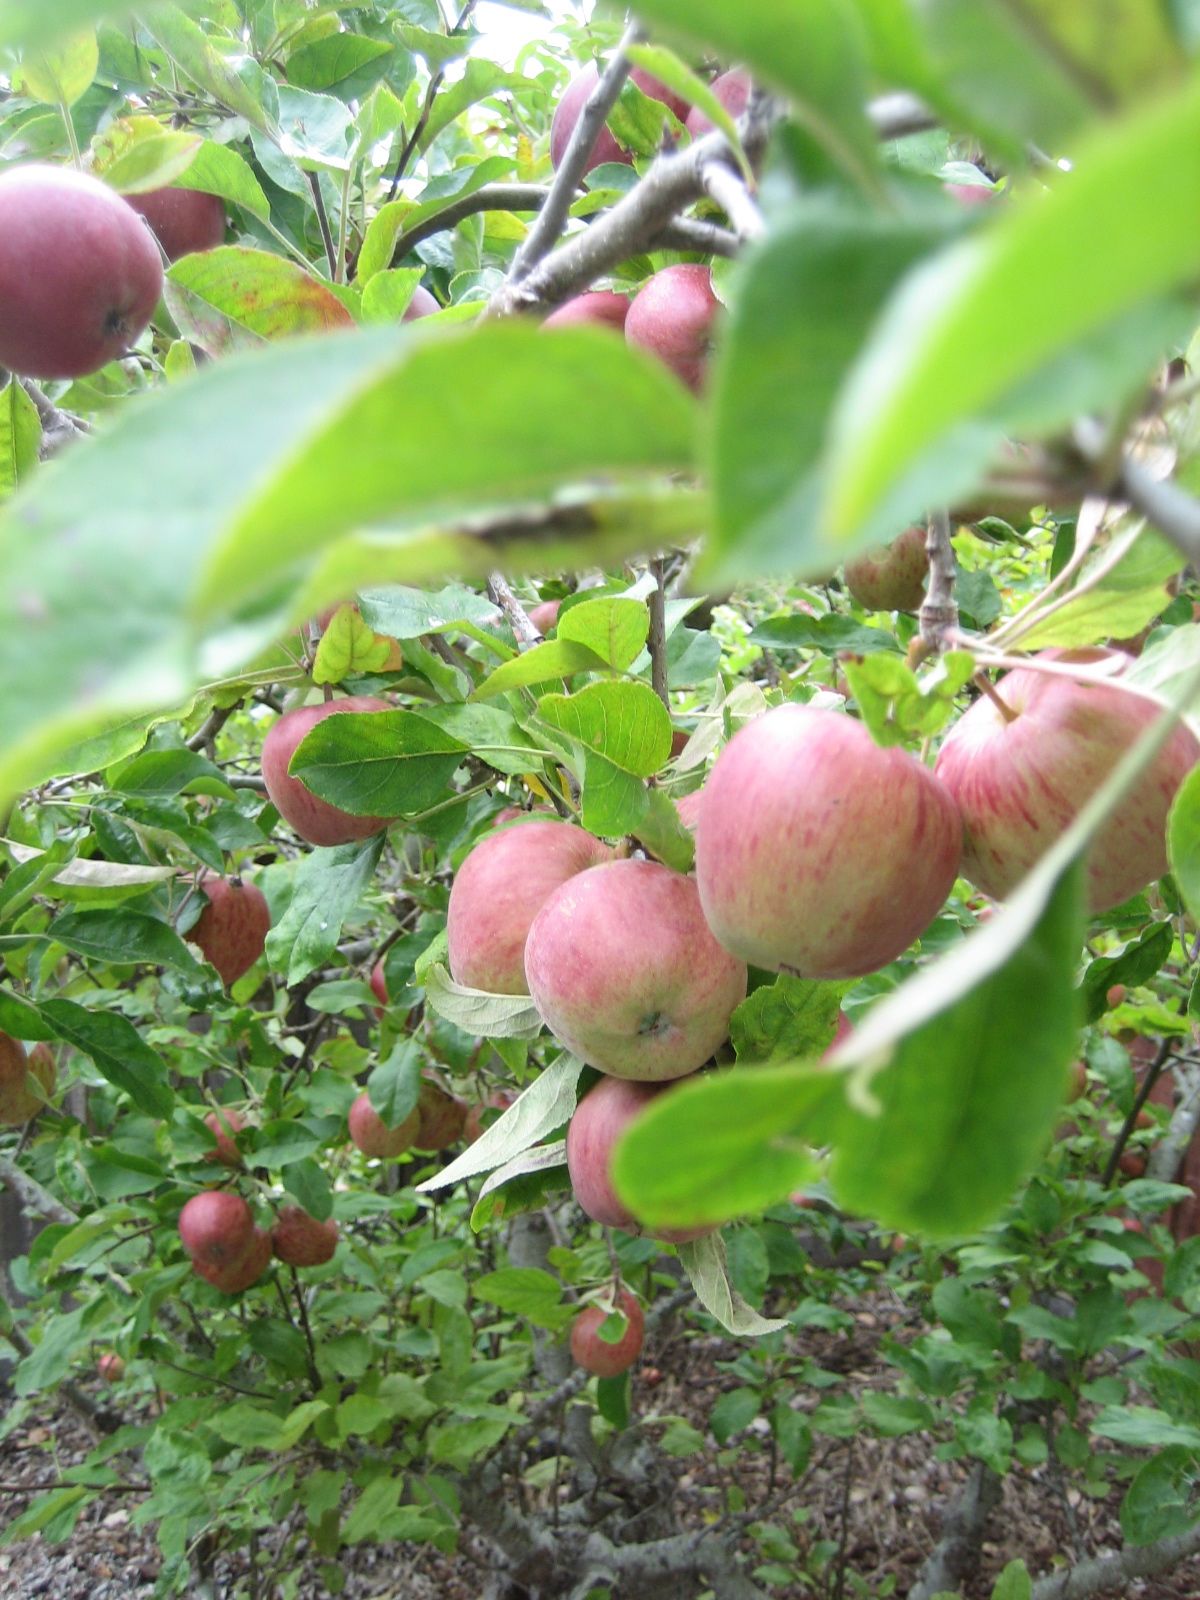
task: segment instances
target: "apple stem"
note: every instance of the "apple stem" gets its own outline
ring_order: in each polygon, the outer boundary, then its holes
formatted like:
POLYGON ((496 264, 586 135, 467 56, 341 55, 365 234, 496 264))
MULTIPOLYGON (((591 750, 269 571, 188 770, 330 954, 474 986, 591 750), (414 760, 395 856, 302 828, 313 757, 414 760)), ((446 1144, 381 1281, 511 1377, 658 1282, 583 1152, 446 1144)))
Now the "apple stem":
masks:
POLYGON ((1008 724, 1017 720, 1018 714, 1011 707, 999 694, 985 671, 981 671, 975 675, 974 682, 992 702, 1008 724))

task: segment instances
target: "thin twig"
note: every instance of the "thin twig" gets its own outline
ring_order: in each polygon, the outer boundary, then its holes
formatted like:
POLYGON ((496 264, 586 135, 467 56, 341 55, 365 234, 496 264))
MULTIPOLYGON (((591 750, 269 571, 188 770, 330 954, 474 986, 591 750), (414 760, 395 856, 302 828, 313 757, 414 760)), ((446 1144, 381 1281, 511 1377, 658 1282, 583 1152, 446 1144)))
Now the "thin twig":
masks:
POLYGON ((331 281, 336 281, 338 268, 337 249, 332 235, 329 220, 320 186, 319 174, 310 171, 307 176, 314 203, 328 263, 331 281))
POLYGON ((492 572, 487 581, 488 597, 503 611, 509 622, 517 641, 519 649, 526 649, 541 642, 542 636, 517 598, 501 572, 492 572))
POLYGON ((656 585, 649 598, 649 625, 648 648, 651 660, 652 686, 665 707, 670 711, 666 647, 665 616, 665 592, 664 561, 659 557, 652 560, 651 569, 656 585))
POLYGON ((1168 1037, 1163 1040, 1153 1062, 1147 1070, 1133 1103, 1111 1152, 1103 1174, 1102 1182, 1105 1188, 1110 1187, 1113 1182, 1120 1160, 1138 1117, 1167 1063, 1174 1047, 1174 1041, 1168 1037))

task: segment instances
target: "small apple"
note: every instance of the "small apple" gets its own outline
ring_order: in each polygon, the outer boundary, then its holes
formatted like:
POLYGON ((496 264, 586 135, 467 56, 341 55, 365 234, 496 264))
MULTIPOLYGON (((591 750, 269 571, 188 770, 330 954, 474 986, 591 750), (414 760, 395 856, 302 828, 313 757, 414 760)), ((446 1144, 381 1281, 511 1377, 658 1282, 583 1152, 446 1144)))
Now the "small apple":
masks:
MULTIPOLYGON (((553 117, 550 140, 551 162, 556 171, 561 164, 575 128, 587 102, 599 82, 599 71, 594 61, 589 63, 571 80, 557 106, 553 117)), ((688 105, 658 80, 640 68, 634 68, 629 76, 644 94, 663 103, 683 122, 688 113, 688 105)), ((585 170, 585 174, 601 164, 610 163, 633 164, 633 156, 624 149, 608 128, 604 126, 601 130, 585 170)))
POLYGON ((204 873, 199 881, 209 901, 185 938, 199 948, 206 959, 216 970, 227 989, 250 970, 264 953, 266 937, 272 925, 265 895, 254 885, 228 879, 214 873, 204 873))
POLYGON ((1121 1173, 1131 1178, 1136 1179, 1143 1177, 1146 1170, 1146 1161, 1144 1155, 1137 1151, 1125 1150, 1118 1161, 1118 1168, 1121 1173))
POLYGON ((442 308, 434 295, 422 285, 418 284, 401 318, 401 322, 410 322, 438 313, 442 308))
POLYGON ((468 1110, 467 1103, 449 1093, 433 1078, 423 1075, 418 1102, 419 1125, 414 1144, 417 1149, 424 1151, 438 1151, 458 1142, 462 1137, 468 1110))
POLYGON ((280 1209, 270 1233, 275 1256, 286 1264, 298 1267, 308 1267, 322 1265, 332 1259, 338 1245, 338 1227, 333 1218, 320 1223, 299 1205, 287 1205, 280 1209))
POLYGON ((371 1104, 368 1094, 364 1092, 356 1099, 349 1112, 348 1121, 351 1140, 366 1157, 377 1159, 394 1158, 413 1146, 420 1124, 420 1110, 418 1105, 396 1128, 389 1128, 371 1104))
POLYGON ((466 1115, 463 1134, 466 1143, 471 1144, 516 1101, 517 1095, 510 1091, 494 1091, 488 1095, 484 1103, 472 1105, 466 1115))
MULTIPOLYGON (((735 122, 747 110, 754 85, 749 74, 735 69, 718 76, 710 86, 714 95, 735 122)), ((685 127, 694 140, 714 130, 714 125, 698 107, 692 107, 686 118, 685 127)))
POLYGON ((385 830, 394 818, 351 815, 320 799, 287 771, 293 755, 309 731, 329 715, 384 712, 394 709, 388 702, 371 696, 354 696, 286 711, 269 730, 262 747, 262 771, 268 794, 281 816, 299 836, 315 846, 329 847, 365 839, 385 830))
POLYGON ((675 801, 677 811, 683 826, 693 832, 696 828, 699 816, 703 791, 702 787, 675 801))
MULTIPOLYGON (((650 1102, 666 1091, 663 1085, 633 1082, 606 1076, 589 1091, 577 1107, 568 1126, 566 1145, 568 1171, 576 1202, 592 1220, 634 1235, 647 1232, 617 1196, 611 1174, 613 1153, 620 1138, 650 1102)), ((689 1242, 715 1230, 708 1226, 691 1230, 654 1230, 652 1236, 664 1242, 676 1244, 689 1242)))
POLYGON ((541 634, 546 635, 556 626, 562 602, 558 600, 543 601, 529 611, 529 619, 541 634))
POLYGON ((1080 1099, 1087 1093, 1089 1085, 1088 1071, 1085 1062, 1077 1061, 1071 1065, 1069 1084, 1065 1099, 1067 1104, 1072 1104, 1080 1099))
POLYGON ((9 166, 0 176, 0 366, 32 379, 82 378, 127 353, 151 320, 162 290, 163 272, 158 249, 140 218, 118 194, 94 177, 63 168, 34 164, 9 166))
POLYGON ((186 255, 210 251, 224 244, 227 218, 224 204, 220 197, 197 190, 172 186, 125 197, 128 204, 143 217, 161 246, 168 260, 172 263, 186 255))
POLYGON ((715 322, 723 307, 713 291, 711 268, 694 263, 666 267, 648 279, 632 302, 625 324, 626 341, 655 355, 693 390, 703 388, 715 322))
POLYGON ((247 1125, 239 1112, 231 1108, 221 1108, 208 1113, 203 1120, 218 1140, 216 1149, 206 1153, 204 1160, 211 1162, 218 1162, 233 1168, 240 1168, 243 1164, 243 1159, 233 1136, 247 1125))
POLYGON ((603 1378, 615 1377, 628 1370, 638 1358, 644 1342, 644 1317, 640 1304, 628 1290, 622 1289, 616 1297, 617 1307, 626 1319, 626 1328, 618 1343, 608 1343, 599 1337, 599 1329, 610 1314, 604 1307, 594 1305, 586 1307, 576 1318, 572 1326, 570 1346, 573 1359, 583 1370, 603 1378))
POLYGON ((45 1043, 38 1043, 27 1053, 25 1044, 0 1031, 0 1126, 16 1127, 24 1125, 42 1109, 44 1103, 27 1087, 27 1076, 31 1073, 44 1089, 48 1098, 53 1094, 56 1078, 56 1066, 53 1054, 45 1043))
POLYGON ((987 185, 945 183, 943 187, 946 193, 965 206, 975 206, 994 203, 1000 198, 1000 191, 987 185))
POLYGON ((880 749, 862 723, 845 714, 789 703, 769 711, 741 729, 721 753, 702 790, 696 849, 696 876, 704 915, 722 946, 753 965, 810 979, 849 978, 872 972, 899 956, 929 925, 956 881, 961 849, 961 824, 951 794, 923 764, 901 748, 880 749))
MULTIPOLYGON (((962 716, 943 744, 934 769, 957 804, 963 823, 963 875, 992 898, 1005 899, 1065 830, 1160 711, 1159 704, 1111 684, 1088 683, 1027 668, 1014 669, 997 684, 997 695, 1008 709, 1010 721, 991 698, 983 696, 962 716)), ((1089 912, 1097 914, 1125 901, 1168 871, 1165 836, 1168 813, 1179 786, 1200 757, 1200 744, 1187 726, 1181 723, 1094 838, 1087 860, 1089 912)), ((1044 651, 1035 660, 1094 662, 1112 657, 1116 652, 1092 649, 1070 652, 1044 651)))
POLYGON ((1109 1009, 1114 1009, 1123 1004, 1126 996, 1126 989, 1125 985, 1118 983, 1111 986, 1106 992, 1106 1004, 1109 1009))
POLYGON ((106 1352, 100 1356, 97 1362, 97 1371, 102 1380, 111 1385, 120 1381, 124 1375, 126 1368, 124 1360, 115 1352, 106 1352))
POLYGON ((559 1041, 585 1062, 614 1077, 656 1082, 682 1077, 698 1069, 726 1037, 731 1013, 746 995, 746 965, 723 950, 706 925, 695 880, 655 862, 630 859, 610 862, 567 880, 551 895, 533 922, 525 949, 525 969, 535 1006, 559 1041))
POLYGON ((845 564, 844 573, 847 588, 854 599, 867 610, 916 612, 924 601, 929 565, 924 527, 909 527, 888 546, 869 551, 845 564))
MULTIPOLYGON (((570 299, 544 319, 542 326, 547 328, 589 323, 604 325, 623 331, 631 302, 627 296, 609 291, 592 291, 570 299)), ((557 608, 557 602, 548 602, 557 608)))
POLYGON ((271 1256, 271 1236, 255 1224, 253 1213, 242 1197, 230 1191, 211 1189, 193 1197, 183 1207, 178 1224, 181 1240, 198 1274, 211 1284, 227 1293, 235 1293, 251 1285, 261 1276, 271 1256))
POLYGON ((449 899, 447 929, 449 970, 456 983, 498 994, 529 994, 523 962, 527 936, 536 915, 556 888, 572 877, 611 858, 611 848, 581 828, 555 820, 534 820, 487 835, 466 857, 455 878, 449 899))

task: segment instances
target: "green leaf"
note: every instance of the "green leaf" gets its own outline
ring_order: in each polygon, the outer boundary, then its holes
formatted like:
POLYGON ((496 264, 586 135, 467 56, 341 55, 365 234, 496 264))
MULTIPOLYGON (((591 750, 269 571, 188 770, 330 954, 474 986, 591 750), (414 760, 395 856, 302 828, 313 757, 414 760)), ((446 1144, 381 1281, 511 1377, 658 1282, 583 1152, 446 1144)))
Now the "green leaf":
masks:
POLYGON ((490 1223, 510 1219, 519 1213, 540 1208, 552 1192, 569 1188, 565 1140, 559 1140, 549 1145, 540 1145, 523 1153, 492 1172, 482 1185, 471 1215, 471 1227, 477 1232, 490 1223))
POLYGON ((1123 1499, 1120 1511, 1121 1528, 1126 1540, 1132 1546, 1146 1545, 1164 1538, 1177 1537, 1189 1531, 1196 1519, 1190 1504, 1198 1473, 1194 1451, 1179 1445, 1170 1445, 1140 1466, 1123 1499))
POLYGON ((818 650, 831 655, 846 651, 862 654, 881 652, 898 653, 900 648, 897 639, 885 630, 872 627, 837 613, 815 616, 794 612, 771 617, 757 624, 750 632, 747 642, 766 648, 789 650, 818 650))
POLYGON ((91 1057, 98 1071, 117 1088, 127 1093, 137 1109, 150 1117, 169 1119, 174 1106, 174 1095, 169 1083, 164 1062, 143 1039, 129 1020, 117 1011, 91 1012, 67 999, 53 998, 42 1002, 39 1010, 55 1031, 56 1035, 91 1057))
POLYGON ((356 283, 364 289, 376 275, 386 269, 395 257, 401 233, 415 228, 436 215, 450 204, 511 173, 514 164, 506 157, 488 157, 472 166, 457 169, 432 180, 423 192, 428 198, 421 201, 395 200, 382 205, 368 226, 357 264, 356 283))
POLYGON ((601 836, 614 837, 636 831, 649 811, 649 798, 641 780, 656 773, 670 758, 671 728, 669 713, 648 684, 604 682, 591 684, 574 695, 547 695, 540 700, 538 710, 541 720, 567 734, 584 751, 582 817, 585 828, 601 836))
MULTIPOLYGON (((1167 584, 1182 568, 1185 558, 1155 530, 1143 527, 1139 522, 1125 534, 1126 550, 1102 578, 1046 619, 1020 635, 1021 650, 1058 646, 1072 648, 1135 635, 1172 603, 1167 584)), ((1077 582, 1086 583, 1096 566, 1110 566, 1115 550, 1111 543, 1088 558, 1077 582)))
POLYGON ((240 207, 262 222, 270 219, 270 204, 249 163, 232 148, 206 139, 184 173, 176 181, 177 186, 217 195, 227 202, 240 207))
POLYGON ((201 147, 202 141, 197 135, 181 133, 164 133, 139 140, 102 172, 103 180, 118 193, 125 195, 140 194, 176 183, 192 164, 201 147))
POLYGON ((612 1378, 601 1378, 597 1380, 596 1391, 597 1410, 602 1418, 620 1432, 628 1427, 630 1419, 630 1398, 631 1382, 630 1373, 626 1372, 612 1378))
POLYGON ((975 673, 974 658, 969 651, 955 650, 942 654, 931 669, 918 677, 905 663, 894 656, 880 654, 843 660, 842 667, 863 717, 877 745, 887 747, 928 737, 940 730, 953 714, 954 698, 975 673))
POLYGON ((870 517, 920 459, 978 420, 1022 381, 1124 312, 1192 279, 1200 262, 1200 234, 1189 198, 1200 186, 1200 87, 1194 84, 1095 134, 1078 152, 1069 178, 1047 193, 1029 193, 972 243, 957 248, 895 303, 838 407, 831 448, 824 518, 825 536, 833 546, 848 544, 869 528, 870 517), (1093 250, 1094 239, 1121 237, 1126 245, 1120 252, 1093 250))
POLYGON ((491 1272, 475 1280, 472 1286, 474 1296, 513 1315, 523 1316, 536 1326, 556 1329, 564 1326, 576 1316, 576 1307, 562 1305, 562 1287, 555 1278, 540 1269, 510 1267, 491 1272))
POLYGON ((1168 857, 1173 878, 1180 895, 1193 917, 1200 917, 1200 765, 1189 774, 1176 795, 1168 818, 1167 837, 1168 857))
POLYGON ((0 46, 27 45, 46 46, 73 33, 107 19, 114 20, 129 16, 137 8, 133 0, 54 0, 54 4, 47 4, 45 0, 0 0, 0 46))
POLYGON ((645 645, 649 630, 649 612, 644 602, 618 597, 607 597, 574 605, 562 613, 556 631, 557 641, 582 645, 594 653, 612 670, 620 672, 630 668, 645 645))
POLYGON ((377 272, 367 285, 363 295, 362 306, 363 321, 370 324, 400 322, 424 273, 422 268, 402 268, 377 272))
POLYGON ((754 187, 755 179, 733 118, 706 82, 688 69, 674 52, 661 47, 646 45, 627 46, 626 54, 633 63, 648 72, 677 96, 700 110, 707 119, 724 134, 741 168, 748 185, 754 187))
POLYGON ((759 79, 788 94, 795 117, 845 176, 865 188, 876 188, 876 136, 865 114, 868 84, 866 43, 858 17, 850 0, 742 0, 734 7, 721 0, 641 0, 638 15, 675 33, 713 47, 723 60, 745 63, 759 79))
POLYGON ((86 1487, 77 1486, 58 1490, 37 1498, 24 1512, 12 1520, 6 1528, 0 1543, 11 1545, 40 1533, 48 1544, 58 1543, 69 1537, 79 1515, 87 1504, 98 1497, 96 1493, 86 1487))
POLYGON ((516 776, 535 770, 538 763, 550 753, 541 749, 511 713, 499 707, 473 704, 448 704, 423 710, 421 716, 469 748, 474 756, 499 772, 516 776))
POLYGON ((439 134, 471 106, 504 88, 525 89, 528 81, 520 74, 511 74, 493 62, 478 58, 468 60, 462 76, 440 92, 434 101, 429 119, 418 143, 418 150, 422 153, 430 147, 439 134))
POLYGON ((295 870, 292 897, 281 921, 267 934, 266 955, 274 971, 286 971, 289 987, 323 966, 336 949, 344 920, 354 910, 374 874, 383 846, 383 835, 377 835, 362 843, 315 850, 303 857, 295 870))
POLYGON ((283 1175, 283 1185, 303 1209, 318 1222, 325 1222, 332 1214, 333 1196, 325 1172, 315 1160, 307 1157, 286 1166, 283 1175))
POLYGON ((526 995, 499 995, 466 987, 455 982, 442 964, 436 963, 425 970, 424 981, 427 1003, 436 1013, 471 1035, 493 1039, 535 1039, 541 1032, 542 1020, 532 1000, 526 995))
POLYGON ((269 133, 272 125, 259 99, 231 64, 215 49, 199 26, 176 5, 156 6, 144 20, 148 30, 186 78, 230 110, 246 119, 251 127, 269 133))
POLYGON ((735 1009, 729 1021, 730 1039, 741 1067, 821 1056, 834 1040, 841 1001, 848 984, 805 980, 783 973, 771 984, 763 984, 735 1009))
POLYGON ((324 718, 307 733, 290 760, 289 772, 320 798, 355 816, 394 816, 419 813, 440 799, 453 773, 469 753, 468 748, 417 713, 401 710, 376 712, 349 712, 324 718))
POLYGON ((417 1106, 421 1083, 421 1053, 415 1039, 401 1038, 396 1043, 387 1059, 375 1067, 367 1081, 367 1091, 372 1106, 390 1130, 396 1128, 408 1118, 417 1106))
MULTIPOLYGON (((359 597, 359 608, 364 619, 379 634, 403 641, 433 633, 476 632, 501 620, 500 613, 491 601, 460 584, 453 583, 436 592, 400 585, 365 590, 359 597)), ((502 648, 497 642, 492 648, 502 648)))
POLYGON ((720 1234, 715 1232, 678 1247, 679 1258, 699 1301, 728 1332, 740 1337, 757 1337, 787 1327, 786 1321, 762 1318, 730 1285, 726 1270, 725 1247, 720 1234))
POLYGON ((1177 32, 1171 27, 1170 6, 1165 10, 1153 0, 1119 0, 1101 15, 1093 6, 1078 6, 1070 0, 1030 0, 1025 8, 1032 20, 1032 29, 1042 29, 1048 37, 1048 52, 1056 51, 1066 58, 1077 81, 1084 81, 1099 104, 1142 97, 1160 84, 1179 77, 1185 66, 1177 32))
POLYGON ((250 1164, 276 1170, 284 1169, 293 1163, 308 1160, 321 1145, 322 1138, 299 1120, 292 1118, 276 1118, 262 1126, 254 1135, 253 1154, 250 1164))
POLYGON ((69 107, 75 104, 93 83, 99 63, 99 49, 94 31, 90 29, 76 34, 52 49, 34 51, 24 56, 15 76, 20 91, 33 99, 49 104, 69 107))
MULTIPOLYGON (((731 577, 793 572, 813 545, 824 470, 822 460, 833 402, 889 296, 910 268, 962 221, 939 212, 908 217, 858 211, 817 197, 779 216, 765 242, 746 253, 714 376, 714 419, 710 446, 716 505, 715 523, 704 566, 731 577)), ((796 637, 758 638, 763 645, 793 648, 865 648, 859 641, 845 646, 828 636, 833 623, 795 616, 796 637)), ((827 573, 840 559, 836 553, 815 561, 827 573)))
POLYGON ((654 787, 647 790, 648 808, 645 815, 638 824, 638 840, 647 851, 675 871, 685 873, 692 869, 695 856, 695 834, 683 824, 674 801, 660 788, 654 787))
POLYGON ((801 1476, 807 1467, 811 1454, 812 1440, 811 1427, 804 1413, 794 1410, 784 1401, 780 1401, 773 1408, 770 1415, 771 1428, 781 1453, 788 1464, 794 1478, 801 1476))
POLYGON ((1105 1407, 1091 1424, 1091 1432, 1136 1448, 1152 1448, 1162 1446, 1179 1446, 1193 1453, 1200 1452, 1200 1429, 1175 1423, 1165 1412, 1152 1407, 1128 1405, 1105 1407))
MULTIPOLYGON (((136 756, 114 775, 110 774, 110 787, 118 793, 165 798, 174 797, 199 780, 215 780, 224 786, 220 769, 200 754, 186 749, 166 749, 148 751, 136 756)), ((234 791, 225 788, 226 797, 233 797, 234 791)))
POLYGON ((142 963, 169 967, 195 975, 199 973, 199 965, 182 940, 168 924, 146 913, 127 908, 69 911, 56 918, 47 931, 47 935, 68 949, 95 961, 117 964, 142 963))
POLYGON ((744 1430, 758 1414, 762 1398, 756 1389, 743 1387, 722 1394, 713 1407, 709 1417, 709 1427, 720 1446, 724 1447, 732 1436, 744 1430))
POLYGON ((578 1079, 584 1067, 577 1059, 564 1052, 527 1087, 518 1098, 472 1145, 445 1168, 418 1186, 418 1193, 430 1193, 502 1166, 531 1149, 551 1133, 564 1127, 576 1109, 578 1079))
POLYGON ((1107 1008, 1106 994, 1112 986, 1119 983, 1129 988, 1148 983, 1158 972, 1169 957, 1174 937, 1172 924, 1168 921, 1154 923, 1139 939, 1129 943, 1120 954, 1098 958, 1089 964, 1083 979, 1084 1021, 1092 1023, 1102 1016, 1107 1008))
POLYGON ((0 391, 0 501, 7 499, 32 473, 37 466, 42 439, 42 428, 39 413, 18 379, 10 376, 0 391))
POLYGON ((473 698, 479 699, 557 679, 565 679, 579 672, 598 672, 606 670, 608 664, 604 657, 582 644, 557 638, 536 645, 498 667, 475 691, 473 698))
POLYGON ((288 83, 296 87, 313 91, 333 90, 340 98, 347 100, 363 98, 386 71, 396 48, 384 41, 349 32, 339 32, 300 47, 289 54, 287 64, 288 83))
POLYGON ((291 260, 240 244, 184 257, 168 270, 164 293, 175 321, 185 336, 215 357, 259 341, 352 327, 354 321, 339 299, 323 284, 291 260), (221 330, 219 338, 214 336, 214 327, 221 330))
POLYGON ((932 1429, 937 1423, 931 1408, 923 1401, 865 1389, 860 1399, 862 1411, 877 1433, 885 1437, 897 1437, 908 1433, 932 1429))

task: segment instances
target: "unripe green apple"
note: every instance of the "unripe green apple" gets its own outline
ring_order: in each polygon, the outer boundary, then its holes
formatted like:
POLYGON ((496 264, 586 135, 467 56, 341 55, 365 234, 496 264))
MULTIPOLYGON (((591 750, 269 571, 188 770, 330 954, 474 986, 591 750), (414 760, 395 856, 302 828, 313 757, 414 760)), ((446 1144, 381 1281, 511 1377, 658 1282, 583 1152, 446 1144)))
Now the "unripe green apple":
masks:
POLYGON ((925 529, 912 526, 903 532, 888 546, 868 551, 845 564, 844 573, 847 588, 854 599, 868 610, 916 612, 924 601, 929 567, 925 529))

